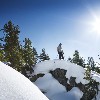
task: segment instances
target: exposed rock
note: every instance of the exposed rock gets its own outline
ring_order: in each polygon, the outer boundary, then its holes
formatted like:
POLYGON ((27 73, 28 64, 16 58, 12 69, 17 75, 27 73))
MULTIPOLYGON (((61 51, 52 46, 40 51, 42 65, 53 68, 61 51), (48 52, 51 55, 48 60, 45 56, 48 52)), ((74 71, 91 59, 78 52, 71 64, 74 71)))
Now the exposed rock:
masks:
POLYGON ((85 84, 84 86, 81 82, 75 85, 77 87, 83 92, 85 91, 85 84))
POLYGON ((87 89, 87 85, 85 85, 81 83, 76 83, 76 77, 70 77, 70 79, 68 80, 69 79, 65 77, 67 70, 62 69, 58 68, 53 71, 50 71, 50 72, 55 79, 58 80, 59 83, 66 87, 66 90, 69 91, 74 87, 78 87, 83 93, 83 98, 82 96, 81 100, 92 100, 94 97, 96 93, 96 91, 94 90, 89 90, 87 89), (69 83, 67 82, 69 81, 69 83))
POLYGON ((50 72, 54 78, 58 80, 60 84, 64 85, 66 88, 67 84, 67 80, 68 80, 65 76, 67 71, 63 69, 58 68, 53 71, 50 71, 50 72))
POLYGON ((67 92, 71 90, 73 87, 69 84, 67 82, 66 88, 67 92))
POLYGON ((42 77, 46 74, 40 74, 42 73, 35 75, 31 78, 30 79, 31 82, 35 82, 39 77, 42 77))
POLYGON ((72 77, 72 75, 69 80, 70 85, 73 87, 76 85, 75 78, 76 80, 76 77, 72 77))
MULTIPOLYGON (((96 85, 91 83, 91 84, 86 84, 85 85, 80 82, 81 83, 76 83, 76 77, 72 77, 71 75, 70 79, 66 78, 66 76, 65 76, 67 72, 67 70, 62 69, 58 68, 54 70, 51 70, 50 72, 55 79, 61 84, 64 86, 65 86, 66 90, 66 92, 69 91, 74 87, 78 87, 83 93, 83 95, 81 99, 79 100, 91 100, 95 97, 96 93, 96 87, 94 87, 98 85, 96 85), (94 89, 91 88, 92 86, 93 88, 94 89), (90 89, 89 86, 89 85, 90 85, 90 89)), ((30 79, 33 83, 34 82, 40 77, 43 77, 45 75, 43 74, 38 74, 34 76, 30 79)), ((43 93, 45 92, 41 90, 43 93)))

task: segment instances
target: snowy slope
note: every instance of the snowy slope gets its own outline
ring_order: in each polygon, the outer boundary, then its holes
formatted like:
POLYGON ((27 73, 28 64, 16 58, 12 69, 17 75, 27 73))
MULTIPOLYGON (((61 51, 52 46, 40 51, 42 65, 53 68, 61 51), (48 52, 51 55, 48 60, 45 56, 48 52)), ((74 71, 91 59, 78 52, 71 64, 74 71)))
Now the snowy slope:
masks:
POLYGON ((50 100, 48 99, 47 98, 47 97, 43 95, 37 87, 26 78, 18 72, 13 69, 10 67, 0 62, 0 100, 50 100))
MULTIPOLYGON (((51 71, 49 70, 53 70, 53 71, 57 68, 63 69, 67 70, 67 72, 65 76, 66 76, 66 78, 70 79, 71 75, 72 77, 76 77, 76 83, 80 83, 81 82, 83 84, 87 84, 88 82, 85 78, 84 80, 85 74, 85 72, 86 70, 80 66, 76 65, 66 61, 62 60, 51 60, 47 61, 41 62, 36 65, 34 69, 34 74, 36 75, 40 73, 46 74, 42 77, 38 78, 35 82, 35 83, 40 89, 40 90, 44 92, 47 97, 51 100, 80 100, 82 98, 83 94, 83 93, 79 88, 75 87, 71 89, 71 90, 67 92, 65 87, 61 84, 54 78, 53 77, 49 72, 51 71)), ((100 78, 99 76, 100 76, 100 75, 97 75, 97 74, 92 72, 93 79, 96 79, 99 83, 100 81, 99 82, 100 78)), ((97 96, 97 100, 100 100, 100 91, 97 96)))

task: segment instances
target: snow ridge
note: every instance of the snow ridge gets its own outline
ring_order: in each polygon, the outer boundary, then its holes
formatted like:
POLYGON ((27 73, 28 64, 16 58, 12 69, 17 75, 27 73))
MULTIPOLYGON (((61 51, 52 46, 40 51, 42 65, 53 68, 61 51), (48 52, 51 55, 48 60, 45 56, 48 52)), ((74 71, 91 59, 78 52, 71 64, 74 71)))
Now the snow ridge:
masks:
POLYGON ((37 87, 31 82, 26 78, 18 72, 10 67, 6 65, 1 62, 0 63, 0 100, 49 100, 46 96, 42 94, 38 88, 39 87, 37 87))

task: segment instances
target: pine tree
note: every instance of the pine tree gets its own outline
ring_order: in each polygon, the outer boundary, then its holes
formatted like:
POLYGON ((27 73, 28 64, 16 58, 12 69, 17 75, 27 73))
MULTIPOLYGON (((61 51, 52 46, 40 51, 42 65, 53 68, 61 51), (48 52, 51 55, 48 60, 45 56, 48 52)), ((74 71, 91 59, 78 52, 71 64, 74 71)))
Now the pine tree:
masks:
POLYGON ((19 71, 21 71, 22 65, 23 67, 23 62, 22 55, 20 51, 20 47, 19 36, 20 31, 19 30, 19 26, 18 25, 16 26, 13 24, 12 23, 10 20, 7 24, 5 24, 3 29, 5 34, 4 33, 3 43, 4 41, 3 47, 4 45, 5 60, 6 58, 8 63, 9 61, 9 65, 15 69, 19 71))
POLYGON ((4 59, 4 52, 2 44, 0 42, 0 61, 2 61, 3 63, 4 59))
POLYGON ((35 48, 32 48, 31 42, 32 43, 30 39, 29 38, 25 38, 24 43, 25 41, 25 45, 23 47, 23 57, 25 62, 23 70, 23 73, 26 77, 27 75, 26 74, 28 70, 30 73, 30 75, 33 71, 33 68, 32 67, 36 64, 37 60, 36 57, 37 53, 35 48))
POLYGON ((89 65, 93 71, 94 71, 94 70, 96 66, 95 62, 93 58, 94 57, 88 57, 88 61, 87 65, 89 65))
POLYGON ((50 59, 48 55, 48 54, 45 53, 45 49, 43 47, 42 52, 39 57, 40 58, 40 62, 41 61, 49 60, 50 59))
POLYGON ((33 47, 33 51, 34 57, 34 66, 37 62, 38 58, 38 54, 36 50, 37 49, 33 47))
POLYGON ((95 82, 97 81, 93 79, 91 73, 91 67, 89 66, 87 66, 85 74, 86 76, 84 79, 88 80, 90 82, 87 84, 85 84, 85 92, 84 90, 85 94, 86 100, 90 100, 93 99, 95 96, 96 98, 96 96, 98 93, 99 89, 98 88, 99 82, 95 82), (91 98, 91 99, 90 99, 90 98, 91 98))
MULTIPOLYGON (((75 54, 74 52, 72 60, 70 57, 70 62, 74 63, 83 67, 85 67, 85 60, 83 60, 83 57, 80 57, 78 50, 75 50, 75 54)), ((68 58, 68 60, 69 60, 69 59, 68 58)))
MULTIPOLYGON (((96 62, 95 64, 96 66, 94 70, 98 73, 100 74, 100 66, 99 68, 100 64, 99 62, 96 62)), ((100 58, 98 54, 99 59, 100 61, 100 58)))
POLYGON ((95 69, 94 70, 98 73, 100 74, 100 67, 95 67, 95 69))
POLYGON ((79 53, 76 49, 75 52, 73 55, 73 60, 72 58, 73 63, 78 64, 79 62, 79 53))

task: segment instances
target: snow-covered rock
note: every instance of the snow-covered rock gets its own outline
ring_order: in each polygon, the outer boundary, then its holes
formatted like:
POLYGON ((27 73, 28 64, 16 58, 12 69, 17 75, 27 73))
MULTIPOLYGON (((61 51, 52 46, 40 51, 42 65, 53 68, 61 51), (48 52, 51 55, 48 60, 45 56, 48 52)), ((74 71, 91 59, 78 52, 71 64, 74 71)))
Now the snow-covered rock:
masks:
POLYGON ((0 63, 0 100, 50 100, 43 94, 42 94, 40 90, 39 90, 37 86, 36 86, 26 78, 18 72, 13 69, 10 67, 6 65, 1 62, 0 63))
MULTIPOLYGON (((85 79, 86 75, 85 77, 86 73, 85 75, 86 70, 82 67, 77 65, 64 60, 48 60, 50 61, 46 61, 38 63, 34 68, 34 75, 41 74, 46 74, 42 77, 40 77, 34 82, 47 97, 51 100, 80 100, 82 97, 82 100, 85 100, 85 98, 87 94, 87 92, 85 95, 85 85, 89 83, 90 82, 85 79), (65 82, 65 84, 61 84, 64 82, 65 82), (64 79, 66 80, 62 80, 62 78, 64 79), (60 74, 62 75, 59 75, 60 74)), ((93 73, 93 75, 92 73, 93 79, 95 79, 98 83, 100 79, 99 75, 93 73)), ((90 96, 92 95, 93 97, 96 94, 90 93, 91 95, 88 95, 91 97, 89 97, 90 99, 88 100, 92 100, 91 98, 94 98, 90 96)), ((99 98, 100 96, 100 92, 98 92, 97 96, 97 100, 100 100, 99 98)), ((94 90, 93 92, 95 92, 94 90)))
POLYGON ((85 75, 85 70, 80 66, 74 64, 66 61, 64 60, 50 60, 52 61, 47 61, 38 63, 35 67, 34 70, 34 74, 44 73, 43 74, 49 73, 50 70, 55 70, 57 68, 63 69, 67 70, 66 77, 66 78, 70 79, 71 75, 72 77, 76 77, 76 82, 79 83, 80 83, 80 82, 84 84, 89 83, 83 78, 85 77, 84 73, 85 75))
POLYGON ((66 92, 66 90, 64 86, 60 84, 57 80, 54 79, 50 73, 47 74, 43 77, 42 78, 38 78, 36 82, 35 83, 40 89, 40 90, 44 92, 47 97, 50 98, 54 95, 57 94, 64 92, 66 92), (41 83, 42 83, 42 84, 41 85, 41 83))

